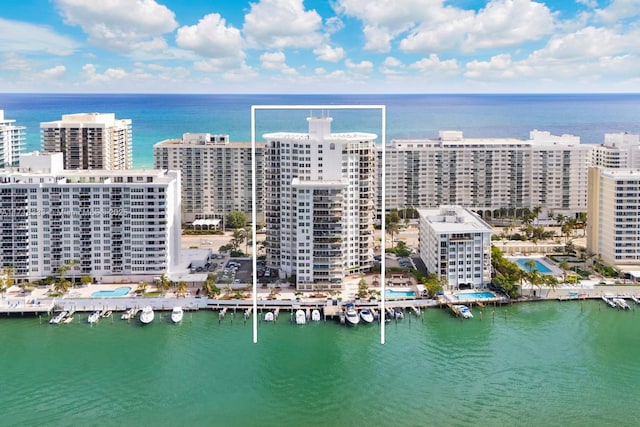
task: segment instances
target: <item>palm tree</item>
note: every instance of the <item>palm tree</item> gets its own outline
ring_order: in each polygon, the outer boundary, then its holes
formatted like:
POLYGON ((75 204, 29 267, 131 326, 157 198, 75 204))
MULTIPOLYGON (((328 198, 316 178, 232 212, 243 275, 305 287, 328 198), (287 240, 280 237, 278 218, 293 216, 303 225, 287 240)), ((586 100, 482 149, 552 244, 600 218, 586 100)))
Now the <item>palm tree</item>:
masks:
POLYGON ((144 295, 148 286, 148 283, 145 281, 143 281, 139 283, 135 292, 139 295, 144 295))
POLYGON ((540 290, 541 285, 542 283, 542 279, 540 274, 537 269, 537 266, 534 260, 526 260, 525 265, 529 271, 526 275, 527 280, 529 281, 532 286, 536 286, 540 290))
POLYGON ((70 281, 63 277, 62 277, 54 283, 54 290, 59 293, 62 294, 66 293, 70 288, 71 288, 72 284, 70 281))
POLYGON ((80 262, 76 259, 72 259, 66 262, 67 266, 68 264, 69 270, 67 270, 72 272, 72 286, 75 286, 75 268, 79 263, 80 262))
POLYGON ((559 267, 563 270, 563 282, 566 283, 567 281, 567 270, 569 269, 569 265, 567 261, 563 261, 559 263, 559 267))
POLYGON ((204 290, 208 297, 210 298, 214 298, 221 293, 221 290, 215 284, 216 276, 213 274, 209 274, 207 278, 204 283, 204 290))
POLYGON ((14 270, 10 264, 2 268, 2 272, 0 276, 0 291, 4 297, 6 292, 14 283, 14 276, 13 278, 14 270))
POLYGON ((176 287, 176 295, 179 299, 180 296, 184 297, 186 293, 188 287, 186 282, 184 281, 179 281, 176 287))
POLYGON ((163 296, 170 287, 171 285, 171 282, 165 274, 162 274, 159 279, 158 286, 159 287, 162 294, 163 296))

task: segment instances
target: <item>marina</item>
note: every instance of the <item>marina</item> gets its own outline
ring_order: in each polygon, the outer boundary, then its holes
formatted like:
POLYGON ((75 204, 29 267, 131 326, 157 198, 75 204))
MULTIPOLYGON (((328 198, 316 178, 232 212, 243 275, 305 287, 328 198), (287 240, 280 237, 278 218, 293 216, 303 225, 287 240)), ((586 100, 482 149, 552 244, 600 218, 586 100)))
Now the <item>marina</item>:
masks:
POLYGON ((523 416, 539 425, 579 426, 591 422, 595 425, 629 425, 626 410, 640 390, 640 371, 633 359, 622 356, 637 353, 637 317, 604 308, 601 301, 566 303, 550 302, 505 305, 485 308, 482 322, 474 306, 474 320, 454 320, 448 310, 423 309, 419 319, 413 310, 404 310, 405 318, 387 322, 387 344, 378 344, 379 325, 347 327, 331 321, 292 326, 287 311, 274 322, 262 322, 259 344, 251 344, 251 323, 240 321, 245 311, 229 309, 222 323, 211 310, 188 311, 180 327, 174 327, 169 318, 170 308, 158 313, 151 325, 110 319, 93 327, 86 326, 86 313, 77 313, 72 324, 53 327, 35 317, 13 317, 0 322, 5 360, 13 360, 13 368, 5 372, 3 381, 13 386, 0 390, 0 396, 6 403, 3 416, 7 425, 41 425, 82 424, 96 416, 112 424, 201 425, 215 416, 216 424, 271 426, 304 423, 311 419, 323 425, 334 425, 338 416, 341 423, 357 425, 374 409, 381 424, 414 425, 424 414, 424 404, 415 401, 415 396, 428 395, 432 404, 449 408, 429 415, 431 425, 445 425, 451 421, 448 411, 455 411, 459 425, 479 424, 484 425, 515 425, 523 416), (182 411, 175 411, 176 396, 192 396, 197 391, 213 397, 205 406, 199 398, 179 399, 182 411), (66 391, 51 400, 51 390, 37 381, 44 376, 66 391), (99 378, 105 403, 97 406, 95 397, 86 393, 99 378), (38 403, 39 411, 24 411, 19 404, 29 398, 38 403), (361 383, 365 377, 368 387, 358 387, 358 395, 341 392, 361 383), (501 410, 488 410, 487 402, 499 397, 501 410), (448 397, 465 389, 464 402, 448 397), (382 398, 378 391, 400 383, 382 398), (542 386, 548 392, 531 399, 542 386), (305 384, 305 392, 300 394, 298 384, 305 384), (527 406, 517 403, 529 399, 527 406), (28 344, 30 352, 21 351, 28 344))

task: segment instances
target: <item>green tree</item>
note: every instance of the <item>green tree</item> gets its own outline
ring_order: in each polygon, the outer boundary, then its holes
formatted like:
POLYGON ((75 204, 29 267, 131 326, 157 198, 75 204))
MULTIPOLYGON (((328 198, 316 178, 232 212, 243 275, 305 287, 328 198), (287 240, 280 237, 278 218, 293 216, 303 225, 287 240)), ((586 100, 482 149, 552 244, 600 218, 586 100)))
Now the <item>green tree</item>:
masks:
POLYGON ((396 236, 400 229, 400 222, 401 218, 398 214, 397 210, 392 210, 385 218, 386 222, 385 226, 386 232, 390 234, 391 238, 391 245, 393 249, 395 247, 394 240, 394 236, 396 236))
POLYGON ((135 292, 136 294, 140 295, 144 295, 148 286, 148 283, 145 281, 143 281, 139 283, 135 292))
POLYGON ((2 272, 0 275, 0 291, 4 297, 6 292, 14 283, 14 270, 11 265, 7 265, 2 268, 2 272))
POLYGON ((214 274, 209 274, 203 285, 203 289, 206 294, 209 298, 214 298, 221 293, 221 290, 215 284, 216 279, 216 275, 214 274))
POLYGON ((176 295, 179 299, 180 296, 185 297, 188 286, 186 282, 184 281, 179 281, 176 287, 176 295))
POLYGON ((163 273, 160 277, 157 285, 163 295, 168 291, 171 286, 171 282, 169 278, 164 274, 163 273))
POLYGON ((369 288, 368 284, 364 278, 359 281, 358 286, 358 291, 356 294, 357 298, 361 299, 366 298, 366 297, 369 293, 369 288))
POLYGON ((235 229, 242 228, 246 226, 248 221, 246 214, 244 212, 236 210, 231 212, 227 215, 227 219, 226 223, 227 227, 235 229))
POLYGON ((569 265, 567 261, 563 261, 559 263, 559 267, 563 270, 563 282, 566 283, 567 281, 567 270, 569 269, 569 265))
POLYGON ((80 281, 81 279, 81 284, 84 286, 86 286, 92 283, 93 281, 92 277, 88 275, 82 275, 80 281))

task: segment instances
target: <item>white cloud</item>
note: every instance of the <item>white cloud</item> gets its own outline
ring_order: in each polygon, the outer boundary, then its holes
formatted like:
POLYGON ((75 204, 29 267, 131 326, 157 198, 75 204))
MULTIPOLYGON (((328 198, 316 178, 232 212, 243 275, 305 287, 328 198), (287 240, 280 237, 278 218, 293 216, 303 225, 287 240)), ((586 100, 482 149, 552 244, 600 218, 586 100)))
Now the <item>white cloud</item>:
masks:
POLYGON ((343 59, 345 55, 344 49, 340 47, 333 48, 329 45, 326 44, 313 50, 313 52, 317 57, 318 60, 330 62, 337 62, 343 59))
POLYGON ((510 54, 502 54, 491 57, 489 61, 483 61, 473 60, 466 64, 466 72, 464 73, 465 77, 472 79, 477 79, 481 80, 486 79, 492 79, 509 77, 513 77, 513 66, 510 54))
POLYGON ((385 58, 383 65, 389 67, 401 67, 404 65, 401 61, 394 57, 388 56, 390 57, 385 58))
POLYGON ((490 48, 510 46, 515 46, 526 40, 539 40, 542 36, 552 33, 554 29, 554 17, 552 13, 545 5, 529 0, 493 0, 475 16, 472 27, 466 34, 466 38, 463 44, 463 50, 471 51, 482 48, 490 48))
POLYGON ((26 58, 22 57, 15 53, 6 53, 3 57, 2 62, 0 62, 0 69, 12 71, 28 72, 32 69, 30 62, 26 58))
POLYGON ((54 80, 59 79, 65 76, 66 72, 66 67, 63 65, 58 65, 51 68, 43 70, 40 74, 40 77, 46 79, 50 80, 54 80))
POLYGON ((325 20, 325 31, 330 34, 336 33, 344 28, 344 24, 342 20, 341 21, 339 17, 334 16, 325 20))
POLYGON ((516 46, 523 42, 531 40, 537 40, 554 31, 554 15, 545 5, 529 0, 491 0, 485 7, 476 13, 472 11, 457 9, 446 7, 441 9, 442 14, 435 19, 425 21, 400 42, 401 49, 408 52, 441 52, 451 48, 459 48, 464 51, 473 51, 479 49, 487 49, 511 46, 516 46))
POLYGON ((409 68, 417 70, 420 74, 438 74, 442 76, 456 74, 458 70, 458 65, 456 59, 442 60, 435 54, 432 54, 428 57, 422 59, 410 65, 409 68))
POLYGON ((266 70, 273 71, 278 71, 284 74, 297 74, 296 70, 290 67, 286 63, 286 55, 281 51, 276 52, 266 52, 260 56, 261 64, 262 68, 266 70))
POLYGON ((574 33, 556 36, 550 39, 545 47, 530 54, 530 61, 543 62, 556 62, 559 60, 595 58, 633 51, 638 52, 640 48, 637 43, 638 37, 640 37, 640 31, 637 30, 626 34, 621 34, 610 29, 599 27, 587 27, 574 33))
POLYGON ((243 30, 246 37, 251 46, 281 49, 289 47, 300 47, 305 48, 317 46, 322 42, 322 36, 319 32, 322 21, 320 16, 315 10, 305 11, 302 0, 262 0, 257 3, 250 3, 251 7, 250 12, 245 15, 243 30))
POLYGON ((360 75, 370 75, 373 70, 373 63, 370 61, 362 61, 359 63, 355 63, 350 60, 345 60, 345 64, 348 70, 353 73, 360 75))
POLYGON ((160 36, 172 31, 178 26, 173 12, 166 7, 159 4, 154 0, 105 0, 97 1, 75 0, 55 0, 62 16, 67 24, 80 26, 89 37, 89 41, 97 46, 125 53, 132 53, 139 51, 161 50, 167 47, 166 41, 160 36))
POLYGON ((93 64, 86 64, 81 68, 84 74, 88 83, 107 83, 111 82, 115 80, 123 80, 128 74, 124 69, 120 68, 110 68, 106 69, 104 73, 98 73, 96 66, 93 64))
POLYGON ((596 9, 595 14, 606 23, 616 23, 622 20, 639 17, 640 13, 640 2, 637 0, 612 0, 606 8, 602 9, 596 9))
POLYGON ((242 51, 242 38, 239 30, 230 25, 226 26, 225 19, 216 13, 207 15, 199 21, 197 25, 191 26, 184 26, 178 29, 176 39, 177 45, 182 48, 191 50, 202 56, 209 57, 235 57, 241 60, 245 57, 242 51))
POLYGON ((477 12, 447 5, 444 0, 404 0, 400 2, 388 0, 339 0, 336 6, 337 12, 362 20, 364 34, 366 41, 364 48, 371 51, 384 52, 390 51, 392 42, 401 36, 400 48, 407 52, 420 52, 427 53, 440 52, 453 48, 469 51, 482 48, 492 48, 516 45, 524 41, 536 40, 554 30, 554 15, 544 4, 531 0, 490 0, 484 9, 477 12))
POLYGON ((587 7, 591 8, 595 8, 597 5, 597 0, 574 0, 577 2, 575 3, 581 4, 587 7))
POLYGON ((339 0, 335 6, 337 12, 361 20, 363 24, 363 31, 365 38, 365 50, 377 52, 387 52, 391 50, 391 41, 400 34, 414 27, 418 21, 428 15, 430 10, 436 10, 442 7, 442 0, 405 0, 401 1, 385 0, 339 0))
POLYGON ((59 34, 47 27, 35 25, 17 21, 7 20, 0 17, 0 51, 11 52, 44 52, 56 55, 68 55, 78 48, 79 44, 70 38, 59 34))

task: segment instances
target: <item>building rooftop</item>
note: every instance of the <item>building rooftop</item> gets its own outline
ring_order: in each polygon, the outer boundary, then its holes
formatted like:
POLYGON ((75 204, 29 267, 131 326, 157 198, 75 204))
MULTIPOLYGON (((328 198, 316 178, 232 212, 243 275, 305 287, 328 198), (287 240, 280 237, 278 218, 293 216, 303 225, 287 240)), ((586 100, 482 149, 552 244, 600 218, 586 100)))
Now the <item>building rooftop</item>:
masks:
POLYGON ((440 208, 434 209, 416 209, 421 219, 425 219, 431 226, 435 230, 439 232, 489 232, 493 230, 484 220, 471 211, 460 206, 441 206, 440 208))

